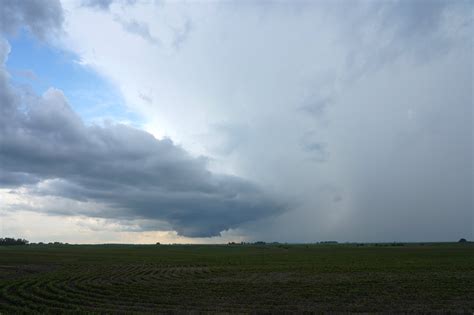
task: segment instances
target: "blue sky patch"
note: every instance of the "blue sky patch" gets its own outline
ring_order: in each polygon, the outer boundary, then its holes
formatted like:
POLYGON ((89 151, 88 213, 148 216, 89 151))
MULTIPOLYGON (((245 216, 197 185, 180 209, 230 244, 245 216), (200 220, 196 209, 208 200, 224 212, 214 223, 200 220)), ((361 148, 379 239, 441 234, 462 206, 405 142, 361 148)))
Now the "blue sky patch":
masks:
POLYGON ((70 104, 79 115, 87 122, 99 122, 104 119, 130 123, 137 126, 141 124, 140 117, 127 109, 119 91, 91 69, 79 64, 75 55, 47 45, 39 41, 27 31, 23 31, 15 36, 8 38, 11 48, 6 66, 12 77, 12 84, 19 86, 29 86, 39 95, 43 94, 50 87, 61 89, 68 99, 70 104))

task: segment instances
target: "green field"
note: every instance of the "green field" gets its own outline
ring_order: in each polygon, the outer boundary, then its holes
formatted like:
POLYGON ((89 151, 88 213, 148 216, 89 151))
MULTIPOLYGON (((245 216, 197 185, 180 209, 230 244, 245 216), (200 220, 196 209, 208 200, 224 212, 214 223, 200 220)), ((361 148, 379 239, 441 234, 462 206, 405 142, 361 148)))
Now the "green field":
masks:
POLYGON ((0 247, 0 313, 56 313, 61 312, 134 313, 175 311, 188 312, 299 312, 303 311, 396 312, 413 312, 448 311, 473 313, 474 309, 474 244, 447 244, 411 244, 402 246, 348 245, 120 245, 39 245, 0 247))

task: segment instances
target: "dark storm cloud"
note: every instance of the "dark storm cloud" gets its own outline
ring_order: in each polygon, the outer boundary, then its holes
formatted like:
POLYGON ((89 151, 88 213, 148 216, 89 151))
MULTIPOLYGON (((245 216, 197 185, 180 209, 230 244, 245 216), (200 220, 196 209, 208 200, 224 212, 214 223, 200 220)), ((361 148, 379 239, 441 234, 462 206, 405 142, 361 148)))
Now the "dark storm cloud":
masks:
MULTIPOLYGON (((110 209, 94 215, 107 218, 160 220, 168 222, 179 234, 187 236, 213 236, 242 223, 278 213, 282 208, 265 195, 256 185, 237 177, 214 174, 206 170, 206 159, 193 157, 169 139, 158 140, 148 133, 123 125, 87 126, 70 107, 61 91, 50 89, 41 97, 24 96, 9 85, 6 71, 2 69, 0 77, 0 99, 1 103, 0 130, 0 186, 15 187, 30 185, 30 191, 36 194, 58 196, 83 201, 97 201, 108 205, 110 209), (45 181, 43 185, 31 186, 34 182, 45 181)), ((71 214, 65 208, 63 214, 71 214)), ((85 209, 83 215, 90 215, 85 209)))
POLYGON ((0 34, 13 34, 18 31, 19 28, 26 27, 39 38, 43 39, 51 35, 51 33, 60 30, 63 20, 63 14, 61 5, 59 0, 50 0, 46 1, 36 0, 23 0, 19 1, 13 0, 2 0, 0 4, 0 34))

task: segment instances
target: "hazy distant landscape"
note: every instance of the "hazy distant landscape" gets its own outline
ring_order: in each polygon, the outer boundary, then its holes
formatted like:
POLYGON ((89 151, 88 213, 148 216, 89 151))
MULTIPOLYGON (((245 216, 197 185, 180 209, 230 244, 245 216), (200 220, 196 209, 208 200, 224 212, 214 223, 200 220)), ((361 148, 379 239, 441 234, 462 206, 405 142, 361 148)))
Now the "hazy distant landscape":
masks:
POLYGON ((0 247, 0 313, 55 313, 59 312, 138 313, 175 311, 226 312, 299 312, 303 311, 398 312, 452 312, 469 313, 474 311, 474 243, 461 243, 388 244, 315 244, 215 245, 37 245, 0 247))

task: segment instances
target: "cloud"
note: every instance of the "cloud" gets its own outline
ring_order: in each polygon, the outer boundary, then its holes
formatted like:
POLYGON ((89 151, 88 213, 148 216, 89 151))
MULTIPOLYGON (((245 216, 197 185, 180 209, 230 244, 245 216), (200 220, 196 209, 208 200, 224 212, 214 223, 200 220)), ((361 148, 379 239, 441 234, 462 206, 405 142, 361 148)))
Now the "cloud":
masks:
POLYGON ((128 5, 132 5, 137 1, 135 0, 83 0, 81 4, 83 6, 87 7, 96 8, 100 10, 108 11, 113 3, 120 3, 128 5))
POLYGON ((66 24, 61 43, 79 56, 82 65, 87 65, 117 85, 131 110, 146 118, 145 126, 165 140, 157 140, 141 131, 115 124, 87 126, 71 110, 59 91, 52 89, 42 97, 31 96, 9 86, 0 95, 4 110, 11 118, 3 123, 16 141, 8 144, 11 155, 4 163, 4 187, 21 186, 25 201, 38 209, 66 215, 73 213, 133 223, 131 229, 173 228, 186 235, 210 235, 223 228, 234 227, 247 239, 291 241, 311 241, 325 239, 368 241, 419 240, 450 240, 473 234, 472 110, 472 4, 468 1, 311 2, 299 3, 196 3, 137 2, 130 6, 124 1, 106 5, 103 11, 64 0, 66 24), (299 200, 287 211, 258 187, 278 194, 284 200, 299 200), (128 21, 136 27, 128 30, 120 21, 128 21), (147 34, 159 41, 160 46, 147 39, 147 34), (239 177, 223 176, 218 173, 233 174, 239 177))
MULTIPOLYGON (((54 196, 83 202, 94 201, 105 205, 101 211, 86 208, 72 210, 62 209, 64 215, 84 215, 125 220, 140 219, 144 221, 162 220, 166 222, 181 235, 196 237, 219 235, 221 231, 236 227, 243 223, 278 213, 284 209, 255 185, 239 177, 215 174, 208 171, 206 158, 192 156, 168 139, 158 140, 148 133, 125 125, 108 123, 103 126, 85 124, 71 108, 61 91, 51 87, 42 97, 27 95, 9 85, 7 72, 2 67, 0 74, 0 98, 1 102, 0 133, 0 185, 12 188, 25 187, 28 193, 37 196, 54 196)), ((9 47, 3 43, 1 55, 6 56, 9 47)))
MULTIPOLYGON (((424 1, 409 1, 397 0, 395 1, 381 2, 358 6, 358 10, 353 10, 354 14, 341 14, 342 10, 337 10, 333 15, 335 19, 346 19, 345 23, 341 23, 340 27, 343 35, 340 39, 351 43, 345 62, 347 69, 347 80, 351 81, 360 77, 369 72, 376 71, 400 58, 408 56, 419 64, 440 56, 469 38, 469 27, 471 20, 467 12, 473 8, 468 1, 448 1, 444 0, 424 1)), ((344 3, 345 9, 353 6, 349 3, 344 3)), ((338 5, 334 7, 341 9, 338 5)))
POLYGON ((193 27, 190 19, 185 19, 184 23, 180 26, 175 29, 174 30, 174 37, 173 44, 172 44, 175 49, 180 49, 181 45, 185 43, 189 36, 192 31, 193 27))
POLYGON ((117 20, 128 33, 134 34, 139 36, 145 40, 153 44, 160 44, 159 40, 154 37, 150 34, 150 31, 148 25, 144 23, 140 23, 135 20, 128 21, 119 19, 117 19, 117 20))
POLYGON ((82 5, 91 7, 95 7, 104 10, 108 10, 113 2, 113 0, 84 0, 82 3, 82 5))
POLYGON ((27 0, 21 1, 9 0, 5 0, 1 2, 0 11, 0 34, 15 34, 20 27, 25 27, 40 39, 44 39, 52 37, 53 34, 61 30, 61 28, 63 21, 63 15, 61 3, 57 0, 42 1, 40 0, 27 0))
POLYGON ((226 3, 198 5, 188 3, 155 5, 139 2, 123 11, 113 10, 114 14, 148 25, 151 34, 156 35, 164 45, 152 45, 129 35, 112 17, 100 19, 105 28, 95 33, 85 19, 99 22, 99 17, 88 11, 73 12, 69 18, 67 48, 76 52, 91 66, 117 84, 131 108, 143 114, 160 135, 168 135, 189 151, 212 157, 211 166, 252 180, 286 198, 297 199, 299 204, 278 217, 242 226, 242 233, 249 238, 288 241, 311 241, 317 239, 362 240, 431 240, 459 238, 458 233, 472 234, 472 44, 472 5, 466 1, 406 1, 366 2, 329 1, 297 3, 226 3), (191 32, 177 50, 172 44, 179 38, 174 29, 183 29, 187 20, 191 21, 191 32))
POLYGON ((31 70, 27 69, 24 69, 20 70, 15 70, 13 71, 14 75, 18 76, 31 81, 35 81, 39 80, 39 79, 35 72, 31 70))

